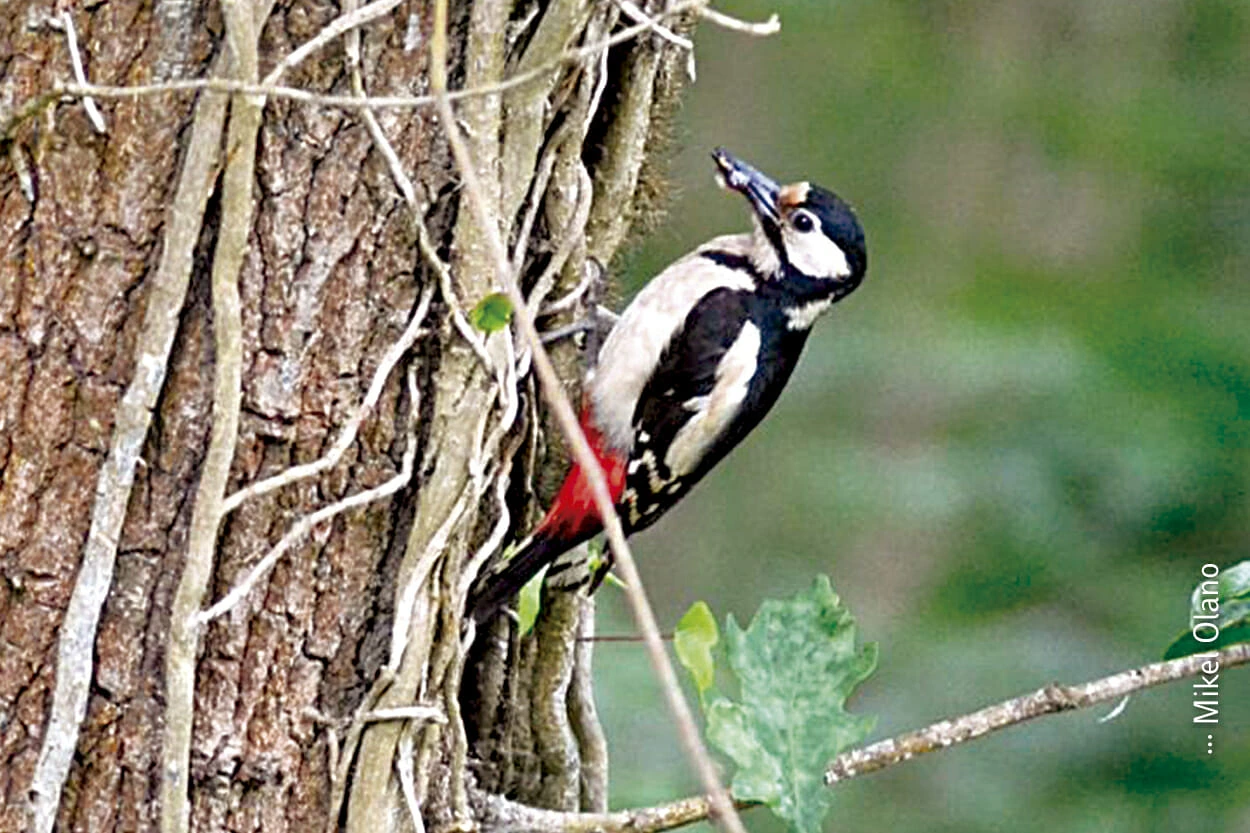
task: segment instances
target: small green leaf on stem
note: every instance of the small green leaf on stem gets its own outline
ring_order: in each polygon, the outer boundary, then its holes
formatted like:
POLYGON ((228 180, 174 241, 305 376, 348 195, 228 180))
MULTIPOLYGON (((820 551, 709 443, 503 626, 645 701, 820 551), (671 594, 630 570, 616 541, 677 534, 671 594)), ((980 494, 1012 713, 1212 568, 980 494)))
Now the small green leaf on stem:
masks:
MULTIPOLYGON (((587 544, 588 560, 588 567, 592 576, 596 576, 605 565, 606 545, 598 538, 592 540, 587 544)), ((611 586, 624 590, 628 589, 626 584, 609 569, 602 577, 601 581, 604 585, 611 586)))
POLYGON ((483 297, 472 310, 469 315, 470 321, 474 327, 487 333, 492 333, 502 329, 510 322, 513 311, 513 307, 507 295, 497 292, 483 297))
POLYGON ((715 671, 712 649, 720 639, 716 621, 708 605, 703 601, 696 601, 681 618, 674 634, 674 646, 678 659, 690 673, 701 698, 713 683, 715 671))
POLYGON ((541 590, 546 571, 545 569, 524 585, 519 595, 517 612, 519 621, 520 635, 523 636, 530 632, 534 626, 541 606, 541 590))

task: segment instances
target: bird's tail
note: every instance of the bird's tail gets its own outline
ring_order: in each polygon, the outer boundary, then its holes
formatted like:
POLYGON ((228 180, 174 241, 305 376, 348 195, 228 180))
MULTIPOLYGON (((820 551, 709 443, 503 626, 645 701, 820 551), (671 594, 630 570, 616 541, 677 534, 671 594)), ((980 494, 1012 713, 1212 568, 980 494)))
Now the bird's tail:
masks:
POLYGON ((546 565, 568 548, 568 542, 544 535, 542 528, 496 572, 482 577, 471 592, 467 604, 467 614, 480 624, 486 621, 497 612, 509 601, 546 565))

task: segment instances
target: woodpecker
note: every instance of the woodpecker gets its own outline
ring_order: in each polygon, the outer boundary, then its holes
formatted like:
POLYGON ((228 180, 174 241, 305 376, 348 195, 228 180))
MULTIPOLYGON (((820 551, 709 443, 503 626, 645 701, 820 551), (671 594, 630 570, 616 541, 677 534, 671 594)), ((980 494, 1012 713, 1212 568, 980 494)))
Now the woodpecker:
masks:
MULTIPOLYGON (((777 400, 797 362, 815 320, 858 287, 866 273, 867 257, 864 233, 851 207, 834 193, 805 181, 779 187, 772 179, 720 148, 712 153, 720 185, 744 196, 752 210, 753 232, 716 237, 670 265, 643 288, 620 317, 601 347, 596 366, 587 380, 580 423, 601 466, 627 536, 653 524, 759 423, 777 400)), ((489 618, 548 563, 603 530, 585 472, 574 464, 549 511, 529 539, 501 569, 480 581, 469 601, 470 614, 479 622, 489 618)))

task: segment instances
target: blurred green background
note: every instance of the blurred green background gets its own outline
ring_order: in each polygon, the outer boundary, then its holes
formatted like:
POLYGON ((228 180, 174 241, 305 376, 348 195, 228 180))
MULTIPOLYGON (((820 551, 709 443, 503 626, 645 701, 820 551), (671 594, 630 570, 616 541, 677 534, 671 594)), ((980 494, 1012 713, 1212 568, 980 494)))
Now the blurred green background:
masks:
MULTIPOLYGON (((662 623, 669 629, 696 598, 744 623, 764 598, 790 596, 825 571, 881 654, 880 669, 852 703, 856 711, 879 715, 877 739, 1058 681, 1079 682, 1157 659, 1186 623, 1188 597, 1204 561, 1226 566, 1250 556, 1250 5, 1214 0, 955 2, 736 0, 720 8, 753 20, 780 13, 783 32, 761 40, 702 24, 696 35, 699 74, 678 117, 670 215, 622 264, 629 291, 699 241, 748 226, 743 201, 714 188, 708 150, 722 144, 783 182, 807 178, 833 188, 856 206, 869 238, 867 283, 819 324, 794 379, 770 419, 674 512, 634 542, 662 623)), ((1107 708, 1050 718, 840 786, 828 829, 840 831, 1250 831, 1250 669, 1221 675, 1222 710, 1211 756, 1184 683, 1137 695, 1118 720, 1098 724, 1107 708)), ((613 806, 649 804, 696 791, 639 645, 611 643, 597 649, 598 690, 613 755, 613 806)), ((622 595, 610 588, 600 594, 600 633, 632 633, 622 595)), ((764 810, 746 819, 754 831, 780 830, 764 810)))

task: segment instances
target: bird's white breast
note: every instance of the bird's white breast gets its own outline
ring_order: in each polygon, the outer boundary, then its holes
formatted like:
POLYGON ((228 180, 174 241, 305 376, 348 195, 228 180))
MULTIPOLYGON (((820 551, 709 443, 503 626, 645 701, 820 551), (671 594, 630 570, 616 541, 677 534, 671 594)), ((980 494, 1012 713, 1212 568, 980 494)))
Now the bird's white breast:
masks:
POLYGON ((719 236, 668 267, 642 289, 625 311, 602 346, 595 371, 588 386, 596 423, 612 446, 625 451, 632 447, 632 419, 639 397, 658 364, 662 354, 700 298, 720 288, 751 290, 755 284, 750 274, 717 263, 702 256, 702 252, 711 250, 749 256, 752 251, 750 234, 719 236))

